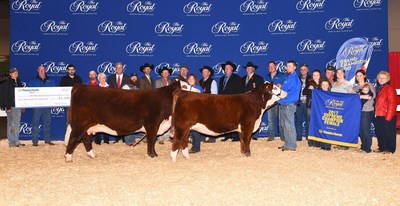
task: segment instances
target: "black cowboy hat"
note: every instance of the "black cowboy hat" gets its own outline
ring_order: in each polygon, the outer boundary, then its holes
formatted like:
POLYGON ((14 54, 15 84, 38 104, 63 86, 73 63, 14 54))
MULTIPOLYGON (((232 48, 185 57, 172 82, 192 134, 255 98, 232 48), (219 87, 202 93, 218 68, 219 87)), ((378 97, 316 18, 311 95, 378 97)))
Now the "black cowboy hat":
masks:
POLYGON ((173 70, 165 66, 163 67, 162 68, 158 70, 158 73, 161 77, 161 73, 165 70, 167 70, 171 76, 171 73, 172 75, 173 70))
POLYGON ((225 66, 228 65, 232 66, 233 67, 233 71, 236 71, 237 69, 237 65, 236 65, 230 61, 228 60, 226 63, 222 64, 221 65, 222 69, 225 69, 225 66))
POLYGON ((201 72, 205 69, 209 70, 211 74, 209 75, 212 76, 214 75, 214 71, 211 67, 206 65, 207 66, 204 66, 200 69, 198 70, 201 72))
POLYGON ((151 65, 148 63, 143 64, 145 65, 140 66, 140 71, 143 72, 144 68, 149 67, 152 71, 154 69, 154 65, 152 63, 151 65))
POLYGON ((253 64, 253 63, 249 61, 249 63, 248 61, 245 67, 245 68, 250 67, 254 67, 252 68, 256 69, 259 67, 253 64))

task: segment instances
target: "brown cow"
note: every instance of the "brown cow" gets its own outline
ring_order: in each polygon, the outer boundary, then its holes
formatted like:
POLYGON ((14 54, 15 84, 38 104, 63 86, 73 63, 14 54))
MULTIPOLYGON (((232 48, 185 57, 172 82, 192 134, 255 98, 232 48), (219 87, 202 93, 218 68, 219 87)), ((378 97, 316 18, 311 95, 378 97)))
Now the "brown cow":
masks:
POLYGON ((249 145, 251 140, 251 134, 258 130, 264 111, 275 105, 280 98, 281 90, 268 82, 248 93, 231 95, 222 95, 200 94, 184 91, 178 91, 174 93, 173 104, 172 126, 174 130, 172 150, 170 155, 173 161, 176 161, 176 157, 179 149, 182 149, 182 153, 185 158, 189 160, 188 145, 189 130, 195 130, 206 135, 217 136, 226 133, 235 132, 239 132, 240 139, 241 151, 245 156, 250 156, 250 149, 249 145))
POLYGON ((168 86, 157 89, 144 91, 140 90, 120 90, 82 85, 82 84, 74 86, 71 93, 71 101, 69 113, 68 126, 65 139, 65 144, 67 145, 65 157, 66 162, 72 161, 72 154, 77 145, 82 141, 89 157, 94 158, 95 156, 92 146, 92 135, 98 132, 102 132, 117 136, 126 135, 139 132, 144 132, 147 136, 147 152, 150 157, 158 156, 155 151, 156 136, 162 134, 168 130, 171 124, 172 102, 173 92, 179 90, 184 82, 177 81, 168 86))

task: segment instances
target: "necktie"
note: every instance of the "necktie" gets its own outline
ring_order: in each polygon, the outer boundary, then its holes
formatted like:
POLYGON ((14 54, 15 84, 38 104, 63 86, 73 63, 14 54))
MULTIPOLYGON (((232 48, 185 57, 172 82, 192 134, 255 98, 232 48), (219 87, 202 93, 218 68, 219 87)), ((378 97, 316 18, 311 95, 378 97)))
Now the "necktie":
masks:
POLYGON ((251 77, 247 76, 246 81, 246 86, 248 83, 250 78, 251 77))
POLYGON ((117 87, 120 88, 121 84, 121 77, 122 76, 118 75, 117 82, 117 87))
POLYGON ((225 90, 228 79, 228 78, 229 77, 225 76, 223 84, 223 90, 225 90))

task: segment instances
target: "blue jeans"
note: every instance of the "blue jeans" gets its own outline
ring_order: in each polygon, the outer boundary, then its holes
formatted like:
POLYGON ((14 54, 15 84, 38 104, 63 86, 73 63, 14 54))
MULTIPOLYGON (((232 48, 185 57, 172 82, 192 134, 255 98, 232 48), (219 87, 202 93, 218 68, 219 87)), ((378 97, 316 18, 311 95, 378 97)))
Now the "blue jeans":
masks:
POLYGON ((278 121, 278 110, 279 106, 277 105, 276 105, 267 110, 268 124, 268 137, 270 138, 274 138, 275 136, 275 131, 276 127, 275 123, 279 122, 278 121))
POLYGON ((368 153, 371 152, 372 138, 371 133, 370 126, 373 120, 374 114, 373 110, 369 112, 361 112, 360 129, 359 134, 361 141, 361 149, 366 152, 368 153))
POLYGON ((303 129, 303 123, 305 123, 306 136, 307 138, 308 132, 307 114, 307 107, 305 103, 300 103, 297 105, 296 112, 296 126, 297 140, 301 140, 302 139, 303 129))
POLYGON ((11 147, 19 145, 19 135, 20 131, 21 113, 21 109, 19 108, 11 107, 11 111, 10 112, 6 112, 7 114, 7 135, 9 142, 9 146, 11 147))
POLYGON ((50 138, 51 132, 51 115, 50 108, 35 108, 33 109, 32 122, 32 141, 35 143, 37 143, 39 139, 39 125, 40 119, 42 116, 43 124, 41 128, 42 128, 44 137, 44 141, 47 142, 51 141, 51 136, 50 138))
POLYGON ((295 120, 296 104, 292 103, 288 103, 290 104, 279 105, 279 124, 283 131, 283 135, 281 133, 281 138, 282 136, 285 138, 285 143, 284 147, 292 149, 295 149, 297 146, 296 139, 295 120))
POLYGON ((200 151, 200 147, 201 141, 203 141, 205 139, 204 135, 203 135, 200 133, 196 131, 192 130, 190 131, 190 135, 192 139, 192 146, 191 150, 198 151, 200 151))
POLYGON ((129 145, 135 143, 135 136, 136 135, 133 134, 125 136, 125 144, 129 145))

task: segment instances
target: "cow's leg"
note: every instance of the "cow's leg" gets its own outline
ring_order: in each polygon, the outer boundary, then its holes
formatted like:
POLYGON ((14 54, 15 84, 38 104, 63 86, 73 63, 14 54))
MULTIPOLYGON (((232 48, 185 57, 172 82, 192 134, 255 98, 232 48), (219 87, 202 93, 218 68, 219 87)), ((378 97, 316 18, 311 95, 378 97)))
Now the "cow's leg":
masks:
POLYGON ((182 135, 183 135, 181 139, 181 143, 180 143, 182 150, 182 154, 184 158, 188 160, 190 159, 189 154, 188 144, 189 140, 190 131, 184 131, 182 135))
POLYGON ((183 126, 180 124, 175 124, 173 140, 172 147, 171 151, 170 156, 173 162, 176 162, 176 159, 179 148, 180 150, 182 138, 189 138, 189 130, 183 130, 181 127, 183 126), (178 127, 176 126, 179 125, 178 127))
POLYGON ((93 149, 92 144, 92 135, 89 135, 85 133, 82 138, 82 141, 84 145, 88 156, 93 159, 93 158, 97 157, 96 156, 93 149))
POLYGON ((243 128, 243 130, 240 134, 240 140, 242 151, 242 152, 245 156, 249 156, 251 155, 250 151, 250 147, 251 135, 252 134, 250 129, 247 129, 243 128))
POLYGON ((70 134, 70 137, 66 148, 65 161, 68 162, 72 162, 72 155, 75 149, 80 142, 81 140, 81 135, 78 135, 76 131, 75 133, 75 130, 72 130, 70 134))
POLYGON ((155 150, 156 137, 157 129, 154 128, 150 129, 146 128, 147 134, 147 152, 149 156, 153 158, 158 156, 155 150))

